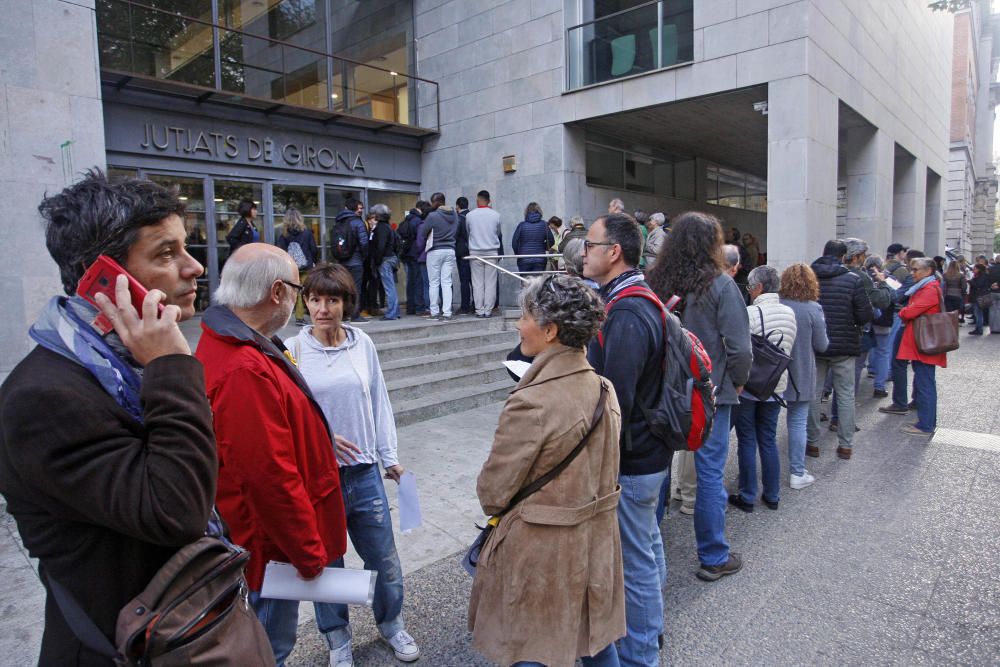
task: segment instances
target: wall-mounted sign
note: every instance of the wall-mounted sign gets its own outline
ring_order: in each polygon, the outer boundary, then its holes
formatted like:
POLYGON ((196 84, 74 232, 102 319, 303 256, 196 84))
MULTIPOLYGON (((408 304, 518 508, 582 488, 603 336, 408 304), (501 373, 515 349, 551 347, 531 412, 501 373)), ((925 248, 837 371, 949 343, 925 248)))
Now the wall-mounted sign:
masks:
POLYGON ((193 165, 183 165, 179 162, 206 162, 231 166, 280 171, 295 171, 316 174, 416 183, 420 182, 421 151, 419 141, 408 138, 388 137, 382 142, 377 134, 370 140, 293 129, 265 123, 258 124, 195 114, 161 110, 104 101, 105 142, 110 164, 127 165, 137 162, 148 168, 192 170, 193 165))
POLYGON ((287 142, 277 141, 269 136, 240 135, 208 130, 199 130, 176 125, 145 123, 139 147, 142 151, 189 155, 214 160, 238 160, 243 162, 292 167, 304 167, 317 170, 358 172, 365 173, 365 164, 361 152, 338 150, 335 145, 317 145, 312 143, 295 141, 287 142))

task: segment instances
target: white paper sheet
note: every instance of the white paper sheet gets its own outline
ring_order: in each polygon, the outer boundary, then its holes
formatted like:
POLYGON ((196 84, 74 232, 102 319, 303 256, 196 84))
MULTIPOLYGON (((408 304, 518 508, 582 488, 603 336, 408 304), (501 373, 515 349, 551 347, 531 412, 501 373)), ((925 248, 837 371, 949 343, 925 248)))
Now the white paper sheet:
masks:
POLYGON ((507 360, 502 363, 508 370, 519 378, 523 377, 529 368, 531 364, 527 362, 519 360, 507 360))
POLYGON ((894 290, 898 290, 902 285, 900 282, 891 276, 886 276, 885 282, 890 288, 894 290))
POLYGON ((400 531, 405 534, 422 525, 422 518, 414 472, 407 471, 401 476, 398 489, 399 515, 400 531))
POLYGON ((372 606, 377 572, 371 571, 327 567, 320 576, 308 582, 300 578, 292 564, 271 561, 266 565, 261 594, 262 598, 352 604, 360 604, 372 606))

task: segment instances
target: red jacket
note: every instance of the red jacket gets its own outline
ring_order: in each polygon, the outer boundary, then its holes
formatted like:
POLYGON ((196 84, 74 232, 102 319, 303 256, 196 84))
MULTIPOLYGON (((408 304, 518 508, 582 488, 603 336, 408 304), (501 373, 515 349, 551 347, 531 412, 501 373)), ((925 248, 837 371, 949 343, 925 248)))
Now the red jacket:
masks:
POLYGON ((248 549, 252 555, 246 574, 251 590, 260 591, 265 564, 271 560, 292 563, 304 577, 311 577, 346 552, 346 522, 337 464, 327 424, 300 374, 284 356, 282 349, 247 326, 226 308, 217 306, 205 312, 202 324, 203 333, 195 355, 204 365, 208 397, 213 410, 219 461, 217 507, 230 528, 232 540, 248 549))
POLYGON ((939 283, 935 281, 931 281, 911 296, 907 305, 898 312, 905 325, 897 357, 902 360, 915 360, 942 367, 947 367, 946 358, 946 353, 931 355, 921 353, 916 346, 912 322, 922 314, 941 313, 941 293, 939 283))

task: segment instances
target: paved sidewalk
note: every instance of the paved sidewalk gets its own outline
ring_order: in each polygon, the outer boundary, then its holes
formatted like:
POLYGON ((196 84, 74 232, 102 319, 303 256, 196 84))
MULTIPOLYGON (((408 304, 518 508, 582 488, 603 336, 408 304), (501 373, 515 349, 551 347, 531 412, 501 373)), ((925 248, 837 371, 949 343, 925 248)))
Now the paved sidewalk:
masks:
MULTIPOLYGON (((862 400, 854 458, 846 463, 835 458, 836 435, 824 434, 822 459, 806 459, 818 482, 802 492, 789 490, 784 476, 780 509, 774 513, 758 503, 755 513, 730 512, 728 534, 734 550, 742 552, 747 563, 742 573, 708 585, 692 576, 697 564, 690 518, 673 511, 662 524, 671 576, 666 598, 668 642, 662 653, 663 664, 724 665, 799 664, 1000 664, 1000 478, 1000 395, 992 388, 1000 374, 1000 336, 968 337, 963 329, 961 350, 949 356, 954 367, 938 372, 940 430, 932 442, 897 432, 905 418, 877 413, 875 400, 862 400)), ((458 564, 459 554, 476 533, 472 523, 482 520, 475 496, 475 478, 488 450, 500 404, 409 426, 400 430, 400 460, 417 475, 426 526, 397 539, 406 578, 406 616, 408 627, 423 649, 421 664, 436 667, 488 664, 472 651, 466 629, 466 607, 471 581, 458 564)), ((6 579, 0 598, 0 663, 7 665, 34 665, 41 632, 42 594, 10 520, 5 514, 0 539, 0 568, 6 579)), ((352 607, 356 665, 399 665, 378 637, 368 609, 352 607)), ((312 621, 309 606, 304 604, 299 642, 289 665, 328 665, 326 649, 312 621)), ((733 485, 736 473, 734 451, 725 477, 733 485)), ((862 381, 861 397, 871 395, 871 381, 862 381)), ((395 508, 395 485, 389 483, 390 504, 395 508)), ((784 452, 784 425, 778 439, 784 452)))

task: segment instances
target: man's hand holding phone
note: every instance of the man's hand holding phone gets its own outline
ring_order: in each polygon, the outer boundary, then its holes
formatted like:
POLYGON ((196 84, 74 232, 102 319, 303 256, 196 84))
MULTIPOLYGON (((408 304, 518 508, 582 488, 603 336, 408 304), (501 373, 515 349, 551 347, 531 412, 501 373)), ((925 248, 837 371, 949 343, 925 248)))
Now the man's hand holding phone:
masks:
POLYGON ((153 288, 143 299, 141 319, 133 305, 127 277, 120 273, 115 280, 115 304, 103 293, 94 294, 94 298, 101 311, 109 320, 126 347, 143 367, 158 357, 174 354, 191 354, 190 348, 178 325, 181 318, 181 309, 173 305, 164 305, 162 313, 158 313, 159 305, 166 297, 162 291, 153 288))

